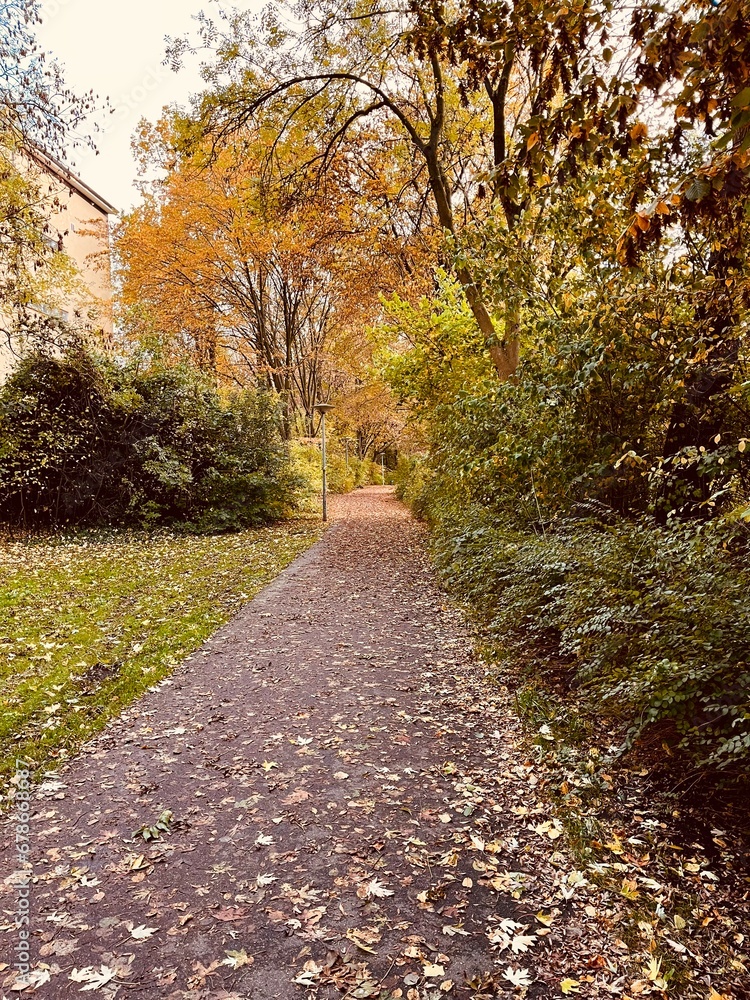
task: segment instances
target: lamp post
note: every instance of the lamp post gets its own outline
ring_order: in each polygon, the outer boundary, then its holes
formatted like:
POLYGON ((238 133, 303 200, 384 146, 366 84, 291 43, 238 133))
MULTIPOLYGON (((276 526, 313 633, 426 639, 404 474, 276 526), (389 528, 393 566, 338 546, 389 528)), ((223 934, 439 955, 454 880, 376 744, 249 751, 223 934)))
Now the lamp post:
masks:
POLYGON ((321 416, 322 469, 322 518, 325 523, 327 520, 327 474, 326 451, 326 427, 325 422, 326 414, 334 408, 334 404, 323 402, 315 404, 314 408, 321 416))

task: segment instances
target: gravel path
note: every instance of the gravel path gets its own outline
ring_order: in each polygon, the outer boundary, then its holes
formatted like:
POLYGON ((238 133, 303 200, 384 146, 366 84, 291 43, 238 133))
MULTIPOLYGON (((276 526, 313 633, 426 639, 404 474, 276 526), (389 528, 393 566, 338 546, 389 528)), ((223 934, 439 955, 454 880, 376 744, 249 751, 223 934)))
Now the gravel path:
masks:
MULTIPOLYGON (((332 502, 333 523, 323 538, 162 684, 124 713, 37 794, 32 804, 31 962, 35 987, 19 995, 120 997, 215 998, 387 997, 424 998, 511 995, 560 996, 558 982, 571 970, 602 965, 594 943, 583 939, 574 913, 586 903, 566 858, 557 849, 557 821, 530 807, 538 780, 533 763, 516 756, 517 727, 505 692, 491 688, 474 662, 468 630, 435 585, 424 556, 422 532, 387 488, 373 487, 332 502), (161 815, 168 830, 157 840, 143 839, 161 815)), ((18 996, 13 954, 17 887, 12 876, 0 882, 0 980, 6 997, 18 996)), ((0 850, 3 875, 15 868, 11 848, 0 850)), ((2 829, 9 844, 14 830, 7 820, 2 829)))

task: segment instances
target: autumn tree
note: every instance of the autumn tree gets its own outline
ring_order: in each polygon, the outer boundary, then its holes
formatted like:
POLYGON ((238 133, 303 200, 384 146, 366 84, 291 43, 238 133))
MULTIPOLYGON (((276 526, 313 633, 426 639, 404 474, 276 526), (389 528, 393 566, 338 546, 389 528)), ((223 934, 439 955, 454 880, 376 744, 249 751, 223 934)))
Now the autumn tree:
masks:
MULTIPOLYGON (((364 154, 355 166, 364 178, 378 158, 399 163, 405 190, 416 187, 429 194, 438 226, 459 251, 450 257, 501 379, 510 377, 518 367, 517 305, 511 300, 499 324, 490 314, 481 288, 460 254, 460 238, 465 223, 484 210, 486 190, 502 207, 508 228, 515 225, 529 197, 524 169, 526 152, 543 141, 552 159, 569 138, 561 129, 545 131, 529 124, 563 108, 579 119, 607 85, 582 72, 595 58, 607 33, 608 2, 563 6, 535 0, 507 4, 414 2, 391 5, 302 1, 288 9, 290 23, 301 25, 297 31, 285 27, 277 10, 269 8, 259 21, 237 12, 217 24, 202 17, 202 42, 217 51, 216 63, 206 72, 210 87, 195 108, 198 134, 221 138, 250 122, 281 122, 281 132, 294 128, 311 107, 316 107, 315 154, 305 166, 325 175, 336 151, 369 124, 377 123, 381 141, 363 145, 364 154)), ((176 63, 189 43, 178 39, 170 48, 176 63)))
POLYGON ((47 55, 36 40, 35 28, 41 21, 42 8, 38 0, 8 0, 0 4, 0 132, 11 135, 16 144, 34 143, 53 155, 66 156, 72 140, 76 145, 81 140, 76 131, 98 104, 94 93, 83 95, 73 92, 66 83, 60 64, 47 55))
MULTIPOLYGON (((142 205, 123 221, 117 241, 123 272, 123 304, 130 334, 145 340, 156 330, 167 350, 180 355, 187 347, 198 365, 222 378, 245 384, 255 382, 274 390, 283 401, 287 434, 291 434, 298 413, 308 434, 314 432, 314 403, 322 397, 332 346, 356 336, 377 304, 377 296, 402 279, 403 248, 392 254, 371 226, 367 205, 360 213, 343 185, 327 184, 325 191, 308 191, 304 197, 289 198, 281 182, 272 183, 262 164, 263 144, 257 132, 247 129, 227 140, 209 158, 202 149, 188 156, 169 151, 170 137, 164 132, 159 155, 171 157, 165 178, 153 186, 142 205)), ((143 141, 152 150, 159 146, 152 131, 143 141)))

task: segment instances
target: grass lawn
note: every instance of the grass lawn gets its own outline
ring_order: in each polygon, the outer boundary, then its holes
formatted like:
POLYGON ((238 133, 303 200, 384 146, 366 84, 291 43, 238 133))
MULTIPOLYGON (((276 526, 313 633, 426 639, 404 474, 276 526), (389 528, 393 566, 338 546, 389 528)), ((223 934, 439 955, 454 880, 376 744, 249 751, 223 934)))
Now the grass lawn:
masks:
POLYGON ((4 789, 19 756, 31 760, 37 768, 65 758, 121 709, 166 675, 320 535, 320 525, 312 521, 293 521, 270 527, 217 536, 101 532, 14 541, 0 540, 0 790, 4 789))

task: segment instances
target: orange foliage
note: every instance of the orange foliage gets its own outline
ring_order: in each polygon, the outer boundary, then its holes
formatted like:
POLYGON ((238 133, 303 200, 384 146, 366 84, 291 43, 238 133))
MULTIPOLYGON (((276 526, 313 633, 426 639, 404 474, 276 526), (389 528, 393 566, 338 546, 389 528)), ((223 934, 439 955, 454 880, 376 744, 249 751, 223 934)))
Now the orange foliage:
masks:
POLYGON ((151 146, 151 162, 166 167, 166 176, 148 188, 143 204, 124 219, 117 235, 117 250, 122 271, 121 324, 129 339, 157 350, 168 360, 188 359, 226 383, 264 385, 279 393, 286 405, 290 429, 296 412, 304 415, 309 430, 313 404, 323 391, 323 382, 351 383, 367 354, 363 330, 379 316, 379 297, 403 286, 410 273, 425 273, 414 260, 431 252, 424 241, 418 249, 394 227, 384 228, 382 213, 374 210, 376 192, 361 193, 348 189, 346 157, 344 153, 322 188, 288 190, 279 178, 269 178, 267 149, 257 135, 237 134, 209 158, 204 152, 170 159, 164 148, 170 134, 163 124, 141 138, 141 153, 151 146))

